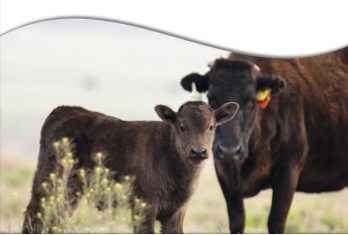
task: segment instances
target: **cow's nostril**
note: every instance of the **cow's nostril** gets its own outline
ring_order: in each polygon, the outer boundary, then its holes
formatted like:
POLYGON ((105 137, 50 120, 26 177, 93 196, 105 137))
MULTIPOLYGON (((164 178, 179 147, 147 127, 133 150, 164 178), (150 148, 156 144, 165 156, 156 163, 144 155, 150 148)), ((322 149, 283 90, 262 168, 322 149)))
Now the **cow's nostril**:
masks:
POLYGON ((235 146, 228 145, 224 146, 225 145, 219 145, 219 150, 225 155, 230 156, 239 155, 241 154, 243 150, 241 145, 235 146))
POLYGON ((241 154, 242 150, 242 147, 240 145, 239 148, 236 153, 237 155, 241 154))

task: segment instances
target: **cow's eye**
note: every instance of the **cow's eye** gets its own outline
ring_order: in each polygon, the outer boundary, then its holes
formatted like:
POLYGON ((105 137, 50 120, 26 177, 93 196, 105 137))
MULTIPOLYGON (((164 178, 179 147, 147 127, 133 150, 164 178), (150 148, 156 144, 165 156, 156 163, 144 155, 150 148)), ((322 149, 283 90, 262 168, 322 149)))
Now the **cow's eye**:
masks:
POLYGON ((251 99, 247 104, 246 106, 249 108, 253 108, 256 104, 256 99, 251 99))
POLYGON ((211 131, 213 131, 214 127, 215 126, 210 126, 209 129, 211 131))
POLYGON ((183 132, 187 129, 184 128, 186 127, 180 126, 180 131, 183 132))
POLYGON ((208 102, 213 109, 216 109, 217 106, 215 100, 214 100, 210 98, 210 100, 208 97, 208 102))

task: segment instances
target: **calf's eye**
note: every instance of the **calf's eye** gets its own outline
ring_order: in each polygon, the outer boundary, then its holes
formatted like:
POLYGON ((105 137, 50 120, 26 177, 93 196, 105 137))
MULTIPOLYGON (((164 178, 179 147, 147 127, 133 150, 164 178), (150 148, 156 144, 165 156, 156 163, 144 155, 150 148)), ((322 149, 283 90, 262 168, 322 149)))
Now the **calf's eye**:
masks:
POLYGON ((180 126, 180 131, 183 132, 187 129, 184 128, 186 127, 180 126))
POLYGON ((214 127, 215 126, 210 126, 209 129, 211 131, 213 131, 214 127))

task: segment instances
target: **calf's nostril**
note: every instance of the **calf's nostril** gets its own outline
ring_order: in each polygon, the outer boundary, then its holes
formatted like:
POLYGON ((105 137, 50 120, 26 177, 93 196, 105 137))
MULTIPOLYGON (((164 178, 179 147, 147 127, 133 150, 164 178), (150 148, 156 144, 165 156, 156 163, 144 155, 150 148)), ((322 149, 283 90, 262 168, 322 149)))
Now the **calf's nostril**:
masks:
POLYGON ((190 152, 192 157, 196 157, 200 158, 201 157, 205 157, 207 153, 207 150, 204 148, 192 148, 190 152))
POLYGON ((202 151, 202 156, 205 156, 206 154, 206 149, 204 149, 203 153, 202 151))
POLYGON ((194 157, 196 155, 196 151, 193 149, 191 149, 191 153, 194 157))

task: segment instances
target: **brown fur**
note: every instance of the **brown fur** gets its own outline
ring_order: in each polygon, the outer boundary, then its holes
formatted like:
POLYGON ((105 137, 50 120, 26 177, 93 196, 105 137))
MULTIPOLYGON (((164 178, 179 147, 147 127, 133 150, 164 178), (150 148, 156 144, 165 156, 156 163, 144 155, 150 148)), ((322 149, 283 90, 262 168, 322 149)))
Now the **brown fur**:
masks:
MULTIPOLYGON (((230 103, 225 105, 217 112, 212 110, 205 102, 188 102, 181 106, 177 114, 166 106, 160 105, 156 106, 156 111, 164 122, 154 121, 136 121, 130 122, 78 107, 61 106, 55 109, 47 118, 42 128, 40 146, 39 160, 33 183, 31 200, 27 208, 28 217, 23 226, 23 232, 30 232, 28 228, 30 218, 36 234, 42 231, 42 225, 34 217, 40 210, 39 200, 43 196, 40 187, 55 167, 56 163, 52 143, 64 137, 73 138, 75 146, 75 156, 78 160, 79 167, 86 169, 92 169, 94 165, 91 155, 97 152, 107 153, 106 167, 117 172, 116 180, 125 175, 135 175, 134 194, 152 206, 141 229, 140 233, 154 233, 154 224, 156 219, 162 223, 162 233, 183 233, 182 226, 187 203, 193 192, 205 159, 209 158, 209 151, 199 156, 191 152, 197 148, 203 148, 210 149, 214 138, 215 128, 211 130, 209 128, 231 119, 238 108, 238 104, 230 103), (184 127, 188 131, 181 131, 184 127)), ((71 192, 81 191, 82 183, 77 179, 73 179, 68 186, 71 192)))
POLYGON ((272 205, 268 223, 269 233, 283 233, 285 229, 286 219, 295 191, 314 193, 325 192, 340 190, 348 186, 348 146, 346 142, 348 138, 348 47, 338 51, 323 55, 313 57, 294 59, 274 59, 249 56, 232 53, 227 60, 217 60, 211 71, 199 78, 198 74, 189 75, 182 80, 183 88, 189 90, 188 84, 197 79, 202 79, 200 91, 209 90, 208 97, 213 108, 217 108, 224 102, 238 102, 240 108, 234 119, 217 130, 213 148, 217 175, 227 202, 231 232, 243 232, 245 219, 243 202, 243 198, 254 196, 261 190, 269 188, 273 189, 272 205), (263 86, 272 87, 271 103, 264 110, 252 104, 256 91, 263 86), (239 161, 229 158, 218 149, 220 145, 243 146, 238 154, 234 153, 230 156, 237 157, 239 161), (254 64, 260 67, 261 73, 254 69, 254 64), (264 77, 263 74, 277 74, 264 77))

